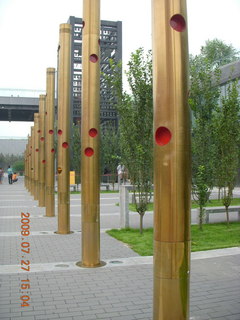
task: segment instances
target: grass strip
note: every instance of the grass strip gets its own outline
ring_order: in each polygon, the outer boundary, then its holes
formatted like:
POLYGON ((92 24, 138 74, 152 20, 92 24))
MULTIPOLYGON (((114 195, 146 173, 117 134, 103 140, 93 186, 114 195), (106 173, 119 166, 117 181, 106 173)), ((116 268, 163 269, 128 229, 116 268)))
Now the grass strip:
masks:
MULTIPOLYGON (((206 203, 206 207, 214 207, 223 206, 222 201, 217 199, 213 199, 206 203)), ((231 207, 232 206, 240 205, 240 198, 234 198, 231 203, 231 207)), ((129 204, 129 210, 135 212, 136 212, 136 209, 134 204, 129 204)), ((192 209, 198 208, 199 207, 197 203, 193 200, 192 203, 192 209)), ((147 210, 148 211, 153 211, 153 203, 149 203, 147 210)))
MULTIPOLYGON (((203 231, 200 231, 198 225, 191 225, 191 252, 216 249, 233 247, 240 246, 240 222, 232 222, 228 228, 225 223, 207 224, 203 225, 203 231)), ((113 237, 125 243, 132 249, 140 255, 143 256, 149 256, 153 255, 153 228, 144 229, 143 234, 140 234, 139 229, 134 229, 130 228, 128 229, 116 229, 108 230, 107 233, 113 237)))

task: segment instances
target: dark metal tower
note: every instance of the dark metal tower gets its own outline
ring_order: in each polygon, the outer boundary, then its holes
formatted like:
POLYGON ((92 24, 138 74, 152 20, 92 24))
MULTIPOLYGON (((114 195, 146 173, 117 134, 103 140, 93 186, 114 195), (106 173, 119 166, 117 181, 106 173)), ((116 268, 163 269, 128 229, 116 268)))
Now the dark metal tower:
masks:
MULTIPOLYGON (((80 120, 81 114, 81 92, 82 70, 82 18, 78 18, 71 15, 68 21, 72 26, 72 64, 71 87, 71 102, 73 121, 75 124, 80 120)), ((117 62, 122 59, 122 22, 107 21, 101 20, 100 36, 101 64, 100 62, 101 72, 107 73, 111 73, 109 62, 110 58, 117 62)), ((105 79, 101 75, 100 84, 100 117, 101 125, 107 124, 105 122, 110 122, 115 126, 117 126, 118 120, 117 114, 115 107, 116 100, 107 86, 105 79)))

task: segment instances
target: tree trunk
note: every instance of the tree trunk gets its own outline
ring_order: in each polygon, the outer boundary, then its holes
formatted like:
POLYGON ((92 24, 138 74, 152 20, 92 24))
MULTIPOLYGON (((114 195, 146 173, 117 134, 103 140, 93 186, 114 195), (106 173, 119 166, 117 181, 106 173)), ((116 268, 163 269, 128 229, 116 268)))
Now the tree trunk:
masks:
POLYGON ((201 205, 200 207, 199 216, 199 228, 202 232, 203 228, 203 219, 204 209, 201 205))
POLYGON ((140 214, 140 234, 144 233, 143 232, 143 222, 144 213, 142 214, 141 212, 140 214))
POLYGON ((227 223, 227 227, 229 227, 229 209, 228 211, 229 207, 227 206, 225 206, 226 210, 227 223))

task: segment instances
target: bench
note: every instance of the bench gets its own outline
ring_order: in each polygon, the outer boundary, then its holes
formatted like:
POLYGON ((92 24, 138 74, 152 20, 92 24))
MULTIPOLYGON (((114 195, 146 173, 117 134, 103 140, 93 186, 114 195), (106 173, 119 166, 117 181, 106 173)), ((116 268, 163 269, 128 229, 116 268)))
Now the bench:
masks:
MULTIPOLYGON (((224 207, 209 207, 205 209, 205 222, 208 223, 209 223, 209 216, 210 214, 219 213, 226 213, 226 208, 224 207)), ((231 206, 228 208, 228 212, 230 213, 233 212, 237 212, 238 214, 238 221, 240 221, 240 206, 231 206)))
POLYGON ((100 187, 105 187, 107 192, 108 191, 110 190, 110 184, 108 183, 101 183, 100 187))

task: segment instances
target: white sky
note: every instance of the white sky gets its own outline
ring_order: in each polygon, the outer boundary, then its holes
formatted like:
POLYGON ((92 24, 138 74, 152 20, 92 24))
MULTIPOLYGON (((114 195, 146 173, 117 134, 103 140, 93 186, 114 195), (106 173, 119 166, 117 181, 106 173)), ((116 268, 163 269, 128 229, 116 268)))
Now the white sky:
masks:
MULTIPOLYGON (((57 57, 57 50, 59 35, 59 24, 67 22, 70 15, 82 18, 82 0, 69 0, 65 1, 53 0, 0 0, 0 88, 35 89, 45 90, 46 74, 46 67, 56 67, 57 57)), ((189 52, 193 54, 198 54, 202 45, 209 39, 218 38, 240 50, 239 28, 240 0, 187 0, 188 6, 188 18, 189 52)), ((101 0, 101 20, 123 21, 123 63, 127 64, 131 52, 142 46, 147 49, 151 49, 151 0, 101 0)), ((0 137, 6 136, 11 137, 19 136, 26 137, 32 123, 8 122, 0 122, 0 137)))

